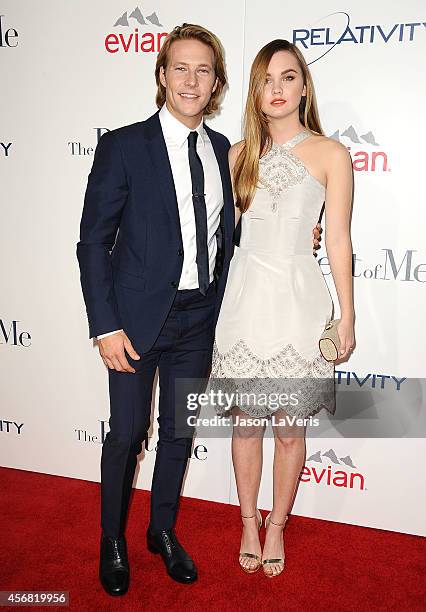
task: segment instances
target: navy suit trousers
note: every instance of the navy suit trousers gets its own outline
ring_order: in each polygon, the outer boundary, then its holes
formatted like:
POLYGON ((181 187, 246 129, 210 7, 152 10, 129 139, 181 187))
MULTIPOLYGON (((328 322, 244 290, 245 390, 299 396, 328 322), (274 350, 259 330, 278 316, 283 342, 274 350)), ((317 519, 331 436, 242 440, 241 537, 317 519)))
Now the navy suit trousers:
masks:
MULTIPOLYGON (((111 537, 119 537, 124 533, 132 485, 138 456, 150 425, 153 383, 157 367, 159 374, 159 436, 151 492, 151 507, 150 528, 153 533, 173 528, 175 521, 182 484, 188 459, 191 453, 192 436, 178 437, 175 430, 175 411, 184 410, 185 397, 174 388, 177 379, 192 378, 207 381, 211 365, 216 299, 216 285, 212 282, 205 297, 196 289, 178 291, 166 320, 155 343, 149 351, 140 355, 140 360, 134 360, 126 354, 129 362, 135 369, 136 373, 121 372, 109 370, 110 409, 109 430, 102 447, 101 472, 101 525, 105 534, 111 537)), ((192 391, 197 392, 204 390, 200 387, 192 391)))

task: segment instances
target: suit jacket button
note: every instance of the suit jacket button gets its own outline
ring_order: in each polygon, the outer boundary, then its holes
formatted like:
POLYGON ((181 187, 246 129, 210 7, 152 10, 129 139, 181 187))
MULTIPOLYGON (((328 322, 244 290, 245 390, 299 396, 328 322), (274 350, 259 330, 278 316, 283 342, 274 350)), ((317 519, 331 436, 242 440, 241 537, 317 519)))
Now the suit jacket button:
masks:
POLYGON ((171 286, 175 288, 179 285, 178 284, 176 281, 171 281, 171 286))
POLYGON ((183 249, 179 249, 178 251, 178 255, 181 256, 183 256, 183 249))

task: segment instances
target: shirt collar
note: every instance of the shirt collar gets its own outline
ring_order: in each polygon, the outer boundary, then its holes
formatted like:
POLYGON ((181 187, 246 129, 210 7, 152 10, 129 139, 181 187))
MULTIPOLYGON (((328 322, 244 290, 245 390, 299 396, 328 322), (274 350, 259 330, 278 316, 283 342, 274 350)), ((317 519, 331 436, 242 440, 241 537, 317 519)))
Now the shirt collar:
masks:
POLYGON ((187 139, 190 131, 197 131, 199 135, 197 141, 203 146, 205 145, 205 141, 207 136, 203 124, 203 118, 199 125, 193 130, 189 128, 172 115, 165 103, 158 114, 163 132, 163 134, 169 138, 180 148, 185 144, 187 146, 187 139))

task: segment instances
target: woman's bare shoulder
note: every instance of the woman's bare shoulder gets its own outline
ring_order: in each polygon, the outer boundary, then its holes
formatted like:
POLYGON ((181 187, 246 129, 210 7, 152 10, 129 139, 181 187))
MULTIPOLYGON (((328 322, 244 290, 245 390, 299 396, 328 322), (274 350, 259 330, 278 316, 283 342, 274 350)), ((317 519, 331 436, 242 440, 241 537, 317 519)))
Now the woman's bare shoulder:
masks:
POLYGON ((349 153, 345 145, 334 139, 314 132, 311 132, 312 137, 311 142, 319 148, 328 153, 334 155, 348 157, 349 153))
POLYGON ((245 139, 234 144, 230 147, 228 155, 229 159, 230 166, 232 167, 234 164, 238 156, 243 149, 245 145, 245 139))

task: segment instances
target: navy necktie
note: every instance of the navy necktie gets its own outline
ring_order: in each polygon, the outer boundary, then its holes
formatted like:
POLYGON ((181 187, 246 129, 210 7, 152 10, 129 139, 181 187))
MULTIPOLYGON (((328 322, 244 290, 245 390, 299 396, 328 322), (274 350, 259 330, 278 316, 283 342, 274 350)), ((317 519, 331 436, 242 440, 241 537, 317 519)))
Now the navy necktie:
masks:
POLYGON ((196 259, 198 275, 199 291, 204 295, 206 294, 209 286, 209 261, 207 237, 207 214, 204 190, 204 175, 202 163, 196 151, 196 144, 198 135, 198 131, 191 131, 188 136, 188 153, 192 184, 192 197, 194 210, 196 230, 196 240, 197 254, 196 259))

